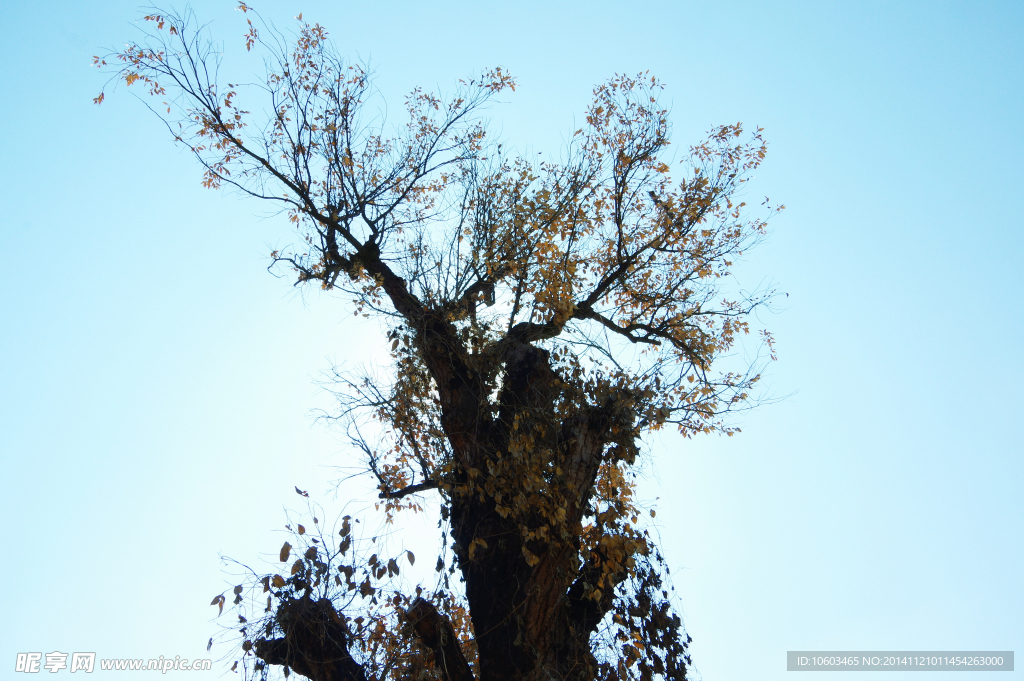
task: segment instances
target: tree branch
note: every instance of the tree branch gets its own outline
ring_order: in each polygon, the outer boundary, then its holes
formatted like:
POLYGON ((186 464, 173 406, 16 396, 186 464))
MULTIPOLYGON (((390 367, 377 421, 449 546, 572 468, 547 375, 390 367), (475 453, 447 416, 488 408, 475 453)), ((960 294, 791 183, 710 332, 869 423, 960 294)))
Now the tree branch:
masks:
POLYGON ((254 650, 257 656, 268 664, 285 666, 314 681, 367 681, 365 668, 353 659, 347 647, 350 634, 347 627, 330 600, 326 598, 314 601, 308 598, 302 598, 284 606, 278 617, 285 634, 282 638, 256 640, 254 650))
POLYGON ((476 681, 459 643, 458 638, 450 621, 436 609, 435 605, 419 597, 406 614, 407 618, 420 641, 434 653, 436 663, 445 681, 476 681))
POLYGON ((411 494, 439 488, 439 484, 437 481, 429 480, 424 482, 409 485, 401 489, 392 491, 386 490, 379 492, 379 499, 399 499, 411 494))

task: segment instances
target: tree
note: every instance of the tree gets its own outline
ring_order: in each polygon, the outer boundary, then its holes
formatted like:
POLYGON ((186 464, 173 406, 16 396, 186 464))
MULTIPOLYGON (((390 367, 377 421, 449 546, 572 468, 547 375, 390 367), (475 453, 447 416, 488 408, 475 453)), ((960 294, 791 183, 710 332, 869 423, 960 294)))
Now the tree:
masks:
MULTIPOLYGON (((379 557, 345 516, 337 533, 300 525, 279 556, 291 573, 262 575, 236 588, 243 668, 264 678, 276 665, 318 681, 422 678, 470 681, 686 678, 688 636, 671 608, 663 560, 646 527, 633 489, 644 436, 671 424, 686 438, 698 433, 735 433, 725 414, 749 405, 763 355, 746 362, 736 350, 752 313, 771 299, 771 291, 725 294, 734 259, 765 235, 765 219, 747 217, 739 192, 766 155, 760 129, 745 137, 740 124, 717 127, 677 163, 683 179, 673 182, 667 160, 669 125, 656 78, 617 76, 596 89, 583 126, 569 138, 562 162, 538 162, 515 156, 488 137, 480 112, 515 81, 500 67, 461 83, 449 99, 417 89, 405 101, 407 121, 390 135, 381 117, 372 115, 373 88, 366 68, 338 57, 321 26, 301 22, 293 39, 249 18, 246 49, 262 51, 269 71, 264 82, 247 86, 217 83, 220 56, 189 13, 147 15, 147 37, 95 63, 116 68, 114 80, 146 87, 176 140, 194 153, 208 188, 227 186, 278 207, 299 235, 296 247, 273 252, 273 267, 293 271, 297 284, 342 293, 359 313, 386 323, 392 360, 387 380, 348 372, 338 373, 339 418, 378 484, 380 505, 387 518, 418 507, 423 493, 440 497, 443 532, 437 589, 392 589, 402 562, 413 563, 414 555, 379 557), (255 617, 242 594, 267 596, 263 616, 255 617), (263 97, 266 115, 252 114, 241 102, 263 97)), ((771 353, 771 335, 762 331, 763 346, 771 353)))

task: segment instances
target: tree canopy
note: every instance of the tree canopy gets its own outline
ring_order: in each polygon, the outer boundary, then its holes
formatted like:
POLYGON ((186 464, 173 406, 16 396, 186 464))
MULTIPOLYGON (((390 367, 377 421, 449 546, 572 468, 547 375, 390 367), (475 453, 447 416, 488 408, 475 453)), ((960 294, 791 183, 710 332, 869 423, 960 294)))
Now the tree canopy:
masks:
POLYGON ((381 512, 390 520, 434 494, 443 506, 437 586, 400 590, 394 581, 413 553, 385 557, 358 536, 348 515, 330 532, 318 518, 280 550, 285 574, 260 575, 235 589, 243 670, 262 678, 279 667, 317 680, 437 679, 464 681, 686 678, 688 637, 671 607, 665 567, 633 492, 645 435, 671 426, 683 435, 736 432, 726 414, 748 405, 773 338, 760 330, 759 354, 744 357, 738 342, 750 332, 751 314, 771 300, 772 290, 745 292, 730 284, 734 261, 763 237, 773 208, 766 200, 753 218, 740 194, 767 151, 759 129, 747 134, 740 124, 720 126, 684 154, 669 155, 669 115, 658 99, 663 86, 651 75, 617 76, 596 87, 582 127, 569 135, 560 162, 526 159, 489 137, 483 111, 516 83, 501 67, 460 83, 450 97, 416 89, 405 100, 405 121, 392 127, 374 107, 376 94, 367 67, 340 57, 321 26, 301 21, 294 36, 276 31, 244 4, 247 48, 264 58, 266 79, 245 85, 218 82, 220 55, 191 14, 149 14, 145 37, 95 63, 115 69, 114 81, 145 89, 177 142, 190 149, 202 167, 205 187, 231 187, 286 214, 295 236, 292 246, 272 252, 273 271, 294 274, 295 284, 341 293, 355 312, 384 322, 392 361, 383 374, 337 373, 338 418, 378 486, 381 512))

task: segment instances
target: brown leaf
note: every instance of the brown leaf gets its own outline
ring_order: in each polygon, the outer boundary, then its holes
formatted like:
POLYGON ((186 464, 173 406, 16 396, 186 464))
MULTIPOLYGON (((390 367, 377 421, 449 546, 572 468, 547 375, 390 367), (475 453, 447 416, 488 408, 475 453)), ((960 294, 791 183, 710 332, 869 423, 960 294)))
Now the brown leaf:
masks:
POLYGON ((284 587, 286 583, 285 579, 281 575, 275 574, 272 579, 272 583, 275 588, 280 588, 284 587))
POLYGON ((392 577, 399 574, 399 567, 396 560, 392 557, 387 564, 387 570, 389 577, 392 577))
POLYGON ((409 561, 410 565, 414 565, 415 561, 415 556, 412 551, 407 551, 406 553, 408 561, 409 561))
POLYGON ((280 562, 287 562, 289 558, 292 546, 287 542, 285 542, 280 551, 280 562))
POLYGON ((303 525, 299 524, 298 523, 297 529, 298 533, 300 536, 304 534, 305 534, 306 531, 303 525))
POLYGON ((296 486, 295 485, 295 490, 298 495, 308 498, 309 497, 308 492, 301 490, 296 486))
POLYGON ((469 559, 473 561, 477 547, 479 546, 485 549, 488 547, 487 543, 484 539, 477 537, 470 544, 468 551, 469 559))

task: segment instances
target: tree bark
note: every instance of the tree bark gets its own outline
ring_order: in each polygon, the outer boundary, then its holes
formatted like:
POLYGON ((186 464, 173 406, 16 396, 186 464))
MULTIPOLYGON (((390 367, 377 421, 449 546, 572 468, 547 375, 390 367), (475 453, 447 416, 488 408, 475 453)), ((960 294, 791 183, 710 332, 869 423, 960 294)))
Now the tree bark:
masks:
POLYGON ((435 663, 446 681, 475 681, 474 677, 460 645, 458 637, 450 621, 438 612, 433 604, 420 598, 415 602, 406 615, 417 637, 434 655, 435 663))
MULTIPOLYGON (((589 638, 611 606, 610 587, 599 600, 584 598, 588 575, 580 572, 579 555, 583 515, 593 489, 614 414, 614 404, 589 408, 558 424, 553 411, 558 398, 558 376, 550 369, 548 352, 530 345, 517 345, 506 355, 503 387, 499 396, 499 415, 483 437, 477 439, 500 449, 508 447, 511 424, 517 414, 540 414, 540 418, 552 421, 552 436, 539 445, 549 446, 561 473, 552 483, 564 497, 566 516, 559 532, 553 532, 545 542, 523 542, 520 523, 530 509, 517 509, 515 516, 501 517, 492 498, 472 494, 452 501, 452 534, 461 550, 461 563, 480 659, 480 681, 589 681, 596 672, 596 661, 591 652, 589 638), (488 543, 469 556, 466 549, 479 537, 488 543), (540 560, 532 567, 527 559, 524 547, 540 560)), ((488 452, 477 451, 473 457, 482 468, 488 452)))
POLYGON ((325 598, 314 601, 307 596, 282 606, 278 621, 285 635, 281 638, 257 641, 255 648, 256 655, 266 663, 285 666, 313 681, 368 681, 363 667, 353 659, 349 651, 350 631, 330 600, 325 598))

